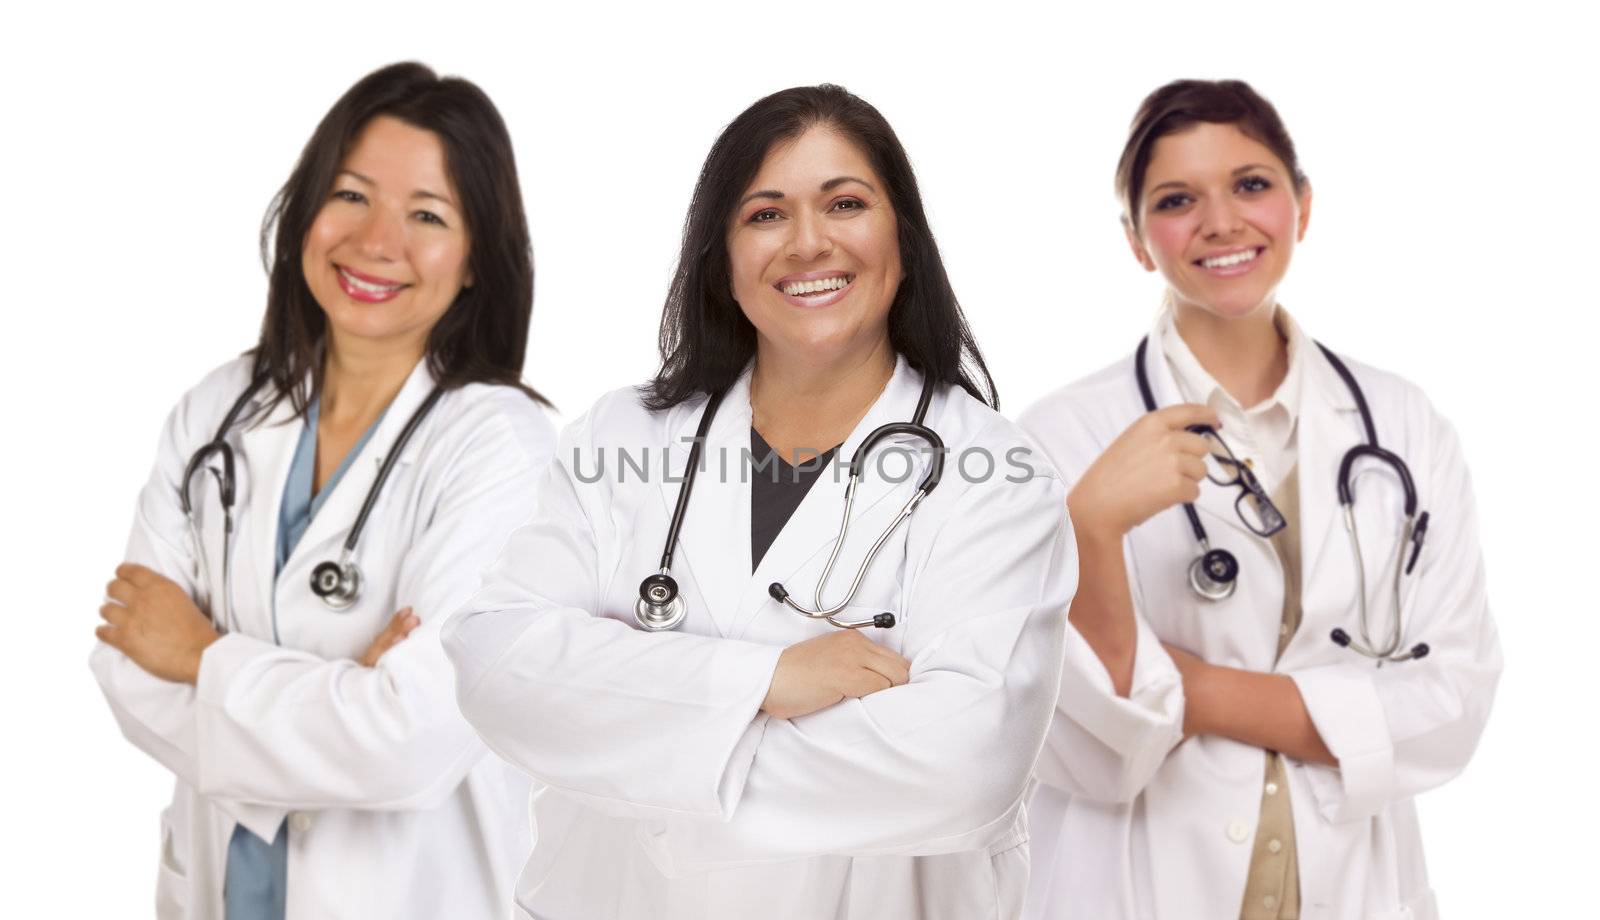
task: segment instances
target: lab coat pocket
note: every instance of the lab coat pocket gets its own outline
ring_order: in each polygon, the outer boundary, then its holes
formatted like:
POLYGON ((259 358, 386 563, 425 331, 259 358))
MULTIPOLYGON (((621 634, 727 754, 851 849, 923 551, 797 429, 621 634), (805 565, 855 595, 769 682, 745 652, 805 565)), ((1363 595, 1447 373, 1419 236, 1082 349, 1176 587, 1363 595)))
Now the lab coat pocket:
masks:
POLYGON ((156 915, 159 920, 178 920, 187 916, 188 882, 186 871, 186 860, 179 851, 172 826, 170 807, 160 813, 160 851, 156 900, 156 915))

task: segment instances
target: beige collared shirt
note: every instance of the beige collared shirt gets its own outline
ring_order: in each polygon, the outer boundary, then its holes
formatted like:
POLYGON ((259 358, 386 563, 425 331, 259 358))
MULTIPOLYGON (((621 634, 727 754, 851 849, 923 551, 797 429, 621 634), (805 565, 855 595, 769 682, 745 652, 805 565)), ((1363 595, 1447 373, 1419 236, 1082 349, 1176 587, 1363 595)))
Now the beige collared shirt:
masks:
POLYGON ((1282 307, 1277 307, 1274 320, 1288 347, 1288 372, 1271 397, 1252 407, 1244 407, 1208 373, 1178 333, 1172 306, 1168 306, 1161 322, 1160 345, 1184 401, 1210 406, 1222 420, 1221 436, 1239 459, 1247 463, 1268 493, 1273 492, 1295 464, 1297 456, 1295 431, 1304 389, 1305 366, 1317 358, 1315 346, 1282 307))

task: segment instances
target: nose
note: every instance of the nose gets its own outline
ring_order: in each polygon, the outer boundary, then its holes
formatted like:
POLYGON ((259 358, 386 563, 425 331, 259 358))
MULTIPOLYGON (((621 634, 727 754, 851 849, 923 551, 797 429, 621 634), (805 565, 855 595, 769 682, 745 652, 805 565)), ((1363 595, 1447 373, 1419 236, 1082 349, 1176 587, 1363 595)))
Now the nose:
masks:
POLYGON ((833 244, 822 216, 810 213, 801 213, 791 223, 791 232, 788 244, 788 255, 791 260, 803 262, 814 261, 831 253, 833 244))
POLYGON ((1210 196, 1204 205, 1201 217, 1201 232, 1207 239, 1228 239, 1242 231, 1245 225, 1241 213, 1230 196, 1210 196))
POLYGON ((384 207, 372 207, 366 214, 353 239, 359 253, 364 257, 375 261, 386 262, 395 260, 403 247, 402 218, 384 207))

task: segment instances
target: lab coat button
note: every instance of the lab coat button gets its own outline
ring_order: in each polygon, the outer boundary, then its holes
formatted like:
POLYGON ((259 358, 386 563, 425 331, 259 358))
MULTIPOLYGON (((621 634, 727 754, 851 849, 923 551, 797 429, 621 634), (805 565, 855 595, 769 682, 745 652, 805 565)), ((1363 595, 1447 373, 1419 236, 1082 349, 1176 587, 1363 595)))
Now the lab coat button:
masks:
POLYGON ((1267 848, 1270 853, 1275 854, 1279 853, 1282 848, 1282 842, 1275 838, 1268 841, 1267 848))
POLYGON ((309 830, 312 824, 312 820, 309 814, 302 812, 295 812, 290 815, 289 821, 291 830, 297 833, 304 833, 309 830))
POLYGON ((1249 827, 1244 821, 1236 819, 1229 822, 1226 831, 1228 838, 1235 843, 1242 843, 1249 837, 1249 827))

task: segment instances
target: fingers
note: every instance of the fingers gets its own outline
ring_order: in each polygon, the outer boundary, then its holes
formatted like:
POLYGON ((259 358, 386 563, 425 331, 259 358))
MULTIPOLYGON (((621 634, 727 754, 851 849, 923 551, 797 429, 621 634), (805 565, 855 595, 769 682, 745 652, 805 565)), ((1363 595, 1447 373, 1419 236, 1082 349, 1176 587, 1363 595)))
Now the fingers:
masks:
POLYGON ((146 587, 162 577, 150 569, 136 563, 124 562, 117 567, 115 573, 119 579, 126 580, 136 587, 146 587))
POLYGON ((1205 405, 1189 403, 1185 403, 1159 409, 1149 414, 1171 429, 1183 429, 1193 425, 1204 425, 1214 428, 1221 428, 1221 422, 1214 410, 1205 405))
POLYGON ((122 649, 120 642, 120 636, 118 630, 110 626, 103 625, 95 628, 95 634, 100 641, 120 650, 122 649))
POLYGON ((1182 454, 1177 460, 1179 472, 1188 479, 1197 482, 1207 475, 1207 468, 1204 460, 1199 457, 1186 454, 1182 454))
POLYGON ((1210 439, 1205 436, 1184 430, 1175 432, 1171 436, 1174 448, 1184 454, 1196 457, 1203 457, 1212 451, 1212 444, 1210 439))
POLYGON ((887 655, 873 655, 863 662, 864 667, 884 679, 887 683, 882 687, 877 687, 873 689, 886 689, 891 686, 900 686, 906 684, 909 680, 909 663, 899 656, 891 653, 887 655))
POLYGON ((121 578, 117 578, 107 583, 105 595, 123 605, 131 605, 137 590, 131 582, 121 578))
POLYGON ((118 603, 107 603, 100 606, 99 611, 101 618, 112 627, 119 627, 126 624, 131 615, 128 608, 118 603))
POLYGON ((420 620, 409 606, 396 613, 381 632, 377 635, 358 661, 365 667, 375 667, 377 663, 386 652, 405 639, 420 624, 420 620))

